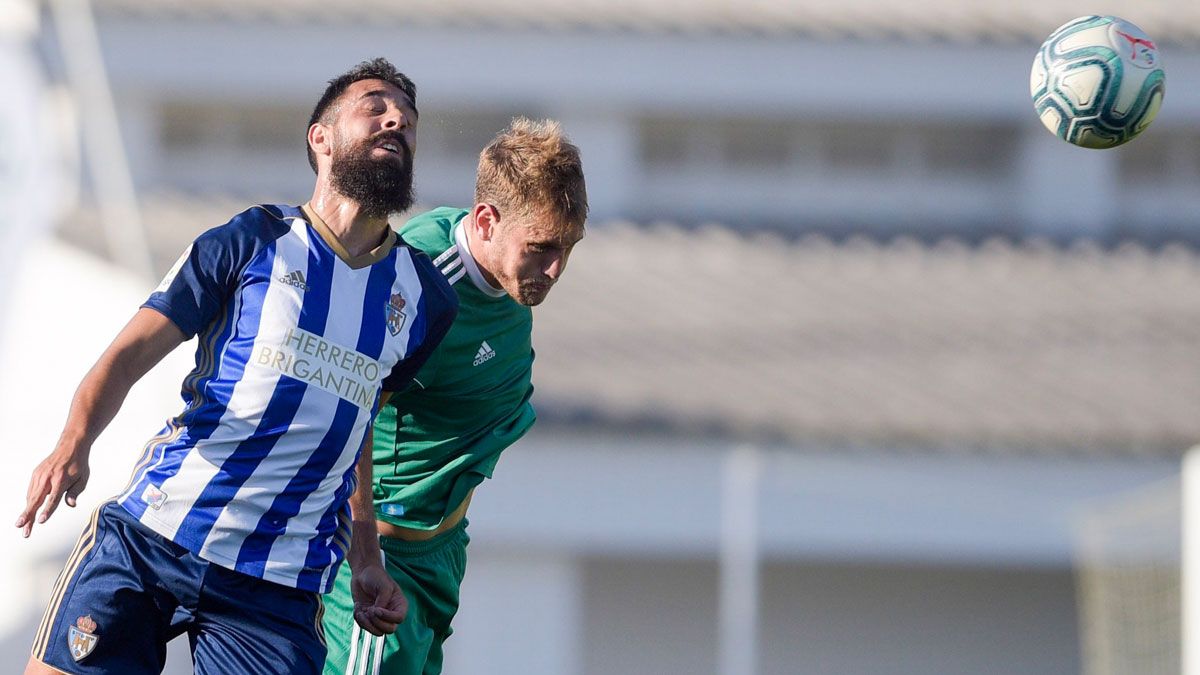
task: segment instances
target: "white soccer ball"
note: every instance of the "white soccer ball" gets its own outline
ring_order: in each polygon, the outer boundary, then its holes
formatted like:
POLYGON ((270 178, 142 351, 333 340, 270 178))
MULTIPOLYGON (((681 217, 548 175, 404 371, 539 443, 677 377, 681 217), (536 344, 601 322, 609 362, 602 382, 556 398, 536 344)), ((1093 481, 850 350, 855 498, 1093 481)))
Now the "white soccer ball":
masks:
POLYGON ((1032 67, 1030 86, 1036 112, 1047 129, 1069 143, 1088 148, 1108 148, 1123 144, 1137 136, 1153 121, 1161 106, 1165 90, 1165 77, 1156 44, 1134 24, 1114 16, 1086 16, 1072 20, 1054 31, 1038 51, 1032 67))

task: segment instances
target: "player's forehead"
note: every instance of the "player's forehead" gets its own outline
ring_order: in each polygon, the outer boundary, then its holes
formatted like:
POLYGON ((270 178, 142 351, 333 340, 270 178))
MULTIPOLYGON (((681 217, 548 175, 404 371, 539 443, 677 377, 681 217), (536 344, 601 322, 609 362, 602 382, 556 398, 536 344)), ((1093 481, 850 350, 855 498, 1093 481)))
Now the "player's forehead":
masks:
POLYGON ((377 78, 368 78, 353 82, 346 89, 339 98, 338 105, 344 105, 377 98, 390 101, 398 107, 414 111, 416 110, 414 102, 405 91, 395 84, 377 78))
POLYGON ((566 248, 572 246, 585 236, 584 224, 571 222, 563 218, 549 215, 539 217, 525 218, 519 225, 520 237, 528 244, 554 245, 566 248))

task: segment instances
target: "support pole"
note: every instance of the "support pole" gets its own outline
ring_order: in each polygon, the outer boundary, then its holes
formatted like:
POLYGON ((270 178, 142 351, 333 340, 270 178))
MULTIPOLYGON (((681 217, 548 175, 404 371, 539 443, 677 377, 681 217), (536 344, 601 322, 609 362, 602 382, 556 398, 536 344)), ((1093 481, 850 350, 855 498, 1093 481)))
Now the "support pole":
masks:
POLYGON ((119 126, 116 109, 101 50, 90 0, 50 0, 49 5, 52 12, 69 84, 78 109, 88 171, 92 181, 107 246, 114 261, 148 280, 154 277, 153 263, 119 126))
POLYGON ((757 671, 757 655, 759 596, 758 510, 761 457, 755 448, 742 446, 733 450, 724 463, 722 480, 718 657, 720 675, 755 675, 757 671))
POLYGON ((1181 635, 1182 675, 1200 675, 1200 446, 1194 446, 1184 454, 1182 466, 1182 562, 1181 566, 1182 588, 1182 625, 1181 635))

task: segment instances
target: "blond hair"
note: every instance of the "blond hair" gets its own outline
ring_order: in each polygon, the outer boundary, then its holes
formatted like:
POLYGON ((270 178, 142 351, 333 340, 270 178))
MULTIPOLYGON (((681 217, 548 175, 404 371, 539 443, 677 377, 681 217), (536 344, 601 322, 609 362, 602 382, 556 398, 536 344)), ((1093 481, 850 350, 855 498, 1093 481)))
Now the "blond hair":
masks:
POLYGON ((502 214, 510 212, 523 216, 549 215, 573 225, 582 225, 587 218, 588 208, 584 177, 578 148, 566 138, 558 122, 551 120, 533 121, 523 117, 513 119, 508 128, 497 135, 480 153, 474 202, 494 204, 502 214))

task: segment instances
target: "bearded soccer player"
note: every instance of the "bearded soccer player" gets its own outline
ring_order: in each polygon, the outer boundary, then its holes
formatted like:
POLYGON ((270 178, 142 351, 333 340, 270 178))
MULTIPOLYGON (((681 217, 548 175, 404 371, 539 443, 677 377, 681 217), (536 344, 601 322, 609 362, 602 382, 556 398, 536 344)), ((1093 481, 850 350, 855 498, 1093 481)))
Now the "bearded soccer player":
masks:
POLYGON ((371 486, 369 434, 375 413, 390 393, 404 388, 448 330, 457 309, 455 293, 427 256, 405 244, 388 226, 387 217, 410 206, 416 115, 414 84, 385 60, 376 58, 332 80, 314 109, 307 135, 309 160, 317 176, 311 201, 300 207, 260 204, 198 237, 81 382, 57 447, 33 472, 26 507, 15 523, 28 536, 35 522, 45 522, 63 498, 73 506, 87 482, 90 445, 115 414, 131 385, 180 342, 197 335, 196 367, 182 382, 185 409, 148 443, 125 491, 96 509, 56 584, 25 673, 109 673, 123 675, 162 672, 167 640, 187 632, 197 673, 320 673, 325 656, 320 594, 329 591, 348 551, 356 604, 355 619, 370 633, 386 633, 404 618, 404 597, 382 567, 373 517, 352 519, 348 499, 358 483, 371 486))
POLYGON ((531 372, 533 359, 531 307, 541 303, 564 271, 573 247, 583 238, 588 206, 579 151, 563 135, 558 123, 517 119, 482 151, 479 161, 474 205, 468 209, 440 208, 412 218, 401 230, 404 240, 426 252, 457 291, 461 309, 449 334, 405 391, 396 393, 380 413, 374 429, 374 481, 371 492, 359 491, 355 512, 368 510, 372 496, 387 570, 405 592, 409 615, 391 636, 375 636, 363 631, 353 620, 353 598, 345 574, 339 575, 326 605, 325 624, 330 649, 325 674, 384 673, 391 675, 434 675, 442 670, 442 643, 449 637, 465 569, 467 511, 474 488, 491 475, 501 452, 520 438, 533 424, 531 372))

